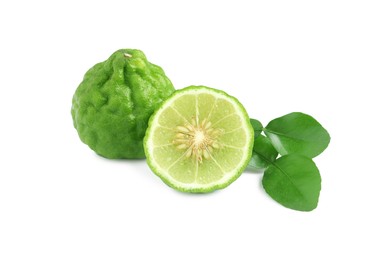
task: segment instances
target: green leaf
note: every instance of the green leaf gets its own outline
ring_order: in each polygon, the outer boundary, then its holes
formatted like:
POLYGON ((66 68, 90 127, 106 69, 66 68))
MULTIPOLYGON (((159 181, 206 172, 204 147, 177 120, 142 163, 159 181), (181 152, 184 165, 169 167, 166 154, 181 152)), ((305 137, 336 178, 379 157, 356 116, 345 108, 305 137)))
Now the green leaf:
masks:
POLYGON ((246 168, 247 171, 254 172, 259 172, 265 168, 264 166, 263 168, 264 162, 263 160, 257 153, 253 152, 252 151, 252 155, 250 160, 246 168))
POLYGON ((275 161, 278 155, 278 153, 273 146, 270 140, 266 137, 262 135, 260 135, 255 139, 254 143, 252 155, 251 159, 248 165, 248 169, 254 171, 259 171, 263 170, 268 167, 269 164, 275 161))
POLYGON ((261 133, 263 129, 263 127, 260 121, 259 121, 255 119, 250 119, 250 122, 254 130, 254 138, 257 138, 261 133))
POLYGON ((264 129, 265 134, 270 138, 272 143, 278 152, 283 155, 294 153, 304 155, 311 158, 315 157, 324 151, 330 142, 330 137, 325 128, 311 116, 298 112, 294 112, 272 120, 264 129))
POLYGON ((265 191, 275 200, 287 208, 303 211, 311 211, 317 207, 321 186, 321 179, 319 171, 314 162, 309 158, 296 154, 292 154, 290 155, 282 156, 265 170, 262 182, 265 191))

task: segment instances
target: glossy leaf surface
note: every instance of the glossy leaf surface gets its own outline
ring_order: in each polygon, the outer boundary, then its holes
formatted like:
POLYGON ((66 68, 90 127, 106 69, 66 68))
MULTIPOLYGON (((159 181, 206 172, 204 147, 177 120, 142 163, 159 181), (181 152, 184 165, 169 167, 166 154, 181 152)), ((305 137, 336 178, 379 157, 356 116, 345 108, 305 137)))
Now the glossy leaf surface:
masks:
POLYGON ((262 183, 265 190, 273 199, 281 204, 285 207, 301 211, 311 211, 317 207, 321 186, 321 179, 319 171, 314 162, 309 158, 295 154, 291 154, 279 158, 265 170, 262 183))
POLYGON ((253 148, 252 157, 248 165, 249 170, 255 171, 259 171, 263 170, 268 167, 269 164, 275 161, 278 155, 278 153, 273 146, 270 140, 266 137, 262 135, 260 135, 255 139, 253 148))
POLYGON ((254 137, 256 138, 260 135, 263 130, 263 126, 260 121, 259 121, 255 119, 250 119, 250 122, 254 130, 254 137))
POLYGON ((297 153, 311 158, 315 157, 324 151, 330 142, 330 137, 326 129, 322 127, 322 125, 312 117, 306 114, 295 112, 272 120, 263 130, 270 139, 276 150, 282 155, 297 153))

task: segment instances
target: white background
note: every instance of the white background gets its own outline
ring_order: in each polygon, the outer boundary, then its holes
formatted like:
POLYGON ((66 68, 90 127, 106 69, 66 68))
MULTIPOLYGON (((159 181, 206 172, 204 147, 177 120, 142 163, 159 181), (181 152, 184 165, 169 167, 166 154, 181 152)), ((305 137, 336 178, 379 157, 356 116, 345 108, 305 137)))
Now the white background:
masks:
POLYGON ((390 31, 390 1, 345 1, 341 0, 315 1, 112 1, 98 1, 1 1, 0 6, 0 86, 1 90, 0 165, 0 260, 21 259, 335 259, 390 259, 389 244, 389 202, 390 196, 389 143, 390 31), (199 84, 221 89, 238 98, 245 106, 251 117, 257 118, 265 124, 274 118, 297 110, 312 115, 327 128, 333 138, 329 148, 315 160, 322 174, 322 189, 318 209, 308 213, 286 209, 269 198, 260 185, 261 174, 245 173, 226 189, 206 195, 181 194, 166 186, 148 168, 145 161, 108 160, 98 156, 80 141, 72 124, 70 112, 72 96, 87 69, 120 48, 137 48, 143 50, 150 61, 163 67, 177 89, 199 84))

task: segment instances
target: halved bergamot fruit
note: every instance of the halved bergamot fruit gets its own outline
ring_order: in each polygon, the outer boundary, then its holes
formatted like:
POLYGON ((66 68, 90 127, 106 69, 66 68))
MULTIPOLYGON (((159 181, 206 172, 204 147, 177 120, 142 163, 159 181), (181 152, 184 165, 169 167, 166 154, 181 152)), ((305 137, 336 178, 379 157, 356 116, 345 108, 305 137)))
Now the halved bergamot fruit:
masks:
POLYGON ((186 192, 208 192, 224 188, 238 178, 247 165, 251 157, 253 142, 253 129, 246 111, 238 100, 222 91, 202 86, 190 86, 176 92, 161 105, 150 118, 144 141, 144 146, 148 164, 154 173, 158 176, 168 185, 175 189, 186 192))

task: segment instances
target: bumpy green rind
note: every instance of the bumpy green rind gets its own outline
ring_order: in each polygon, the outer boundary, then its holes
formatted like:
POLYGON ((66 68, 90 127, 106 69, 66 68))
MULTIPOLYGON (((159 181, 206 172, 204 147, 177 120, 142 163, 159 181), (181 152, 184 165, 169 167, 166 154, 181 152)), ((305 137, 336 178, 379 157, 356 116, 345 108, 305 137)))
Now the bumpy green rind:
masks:
POLYGON ((175 91, 170 98, 163 102, 159 108, 153 113, 149 120, 149 126, 146 132, 144 140, 144 144, 146 156, 146 160, 148 165, 155 175, 156 175, 166 184, 170 187, 176 190, 181 192, 194 193, 209 193, 220 189, 224 189, 240 177, 243 172, 246 168, 251 158, 252 154, 254 139, 254 132, 250 120, 249 116, 244 106, 240 103, 238 99, 234 97, 229 95, 225 92, 220 90, 204 86, 194 86, 194 85, 175 91), (249 130, 250 134, 248 142, 248 155, 246 159, 241 166, 236 169, 236 173, 227 181, 223 183, 218 183, 204 187, 191 188, 177 185, 169 181, 169 179, 165 177, 163 173, 159 172, 153 161, 152 161, 150 153, 146 144, 150 136, 150 132, 149 130, 154 121, 157 120, 156 115, 159 110, 163 108, 165 102, 167 102, 172 98, 176 96, 192 90, 201 90, 204 89, 211 90, 228 97, 235 101, 239 107, 246 118, 244 124, 249 130))
POLYGON ((121 49, 112 54, 106 61, 97 64, 87 71, 83 80, 78 87, 73 97, 71 110, 74 126, 78 132, 80 139, 98 154, 104 157, 114 159, 125 158, 129 159, 144 158, 143 139, 150 116, 161 103, 175 91, 171 82, 160 67, 149 62, 142 51, 133 49, 121 49))

